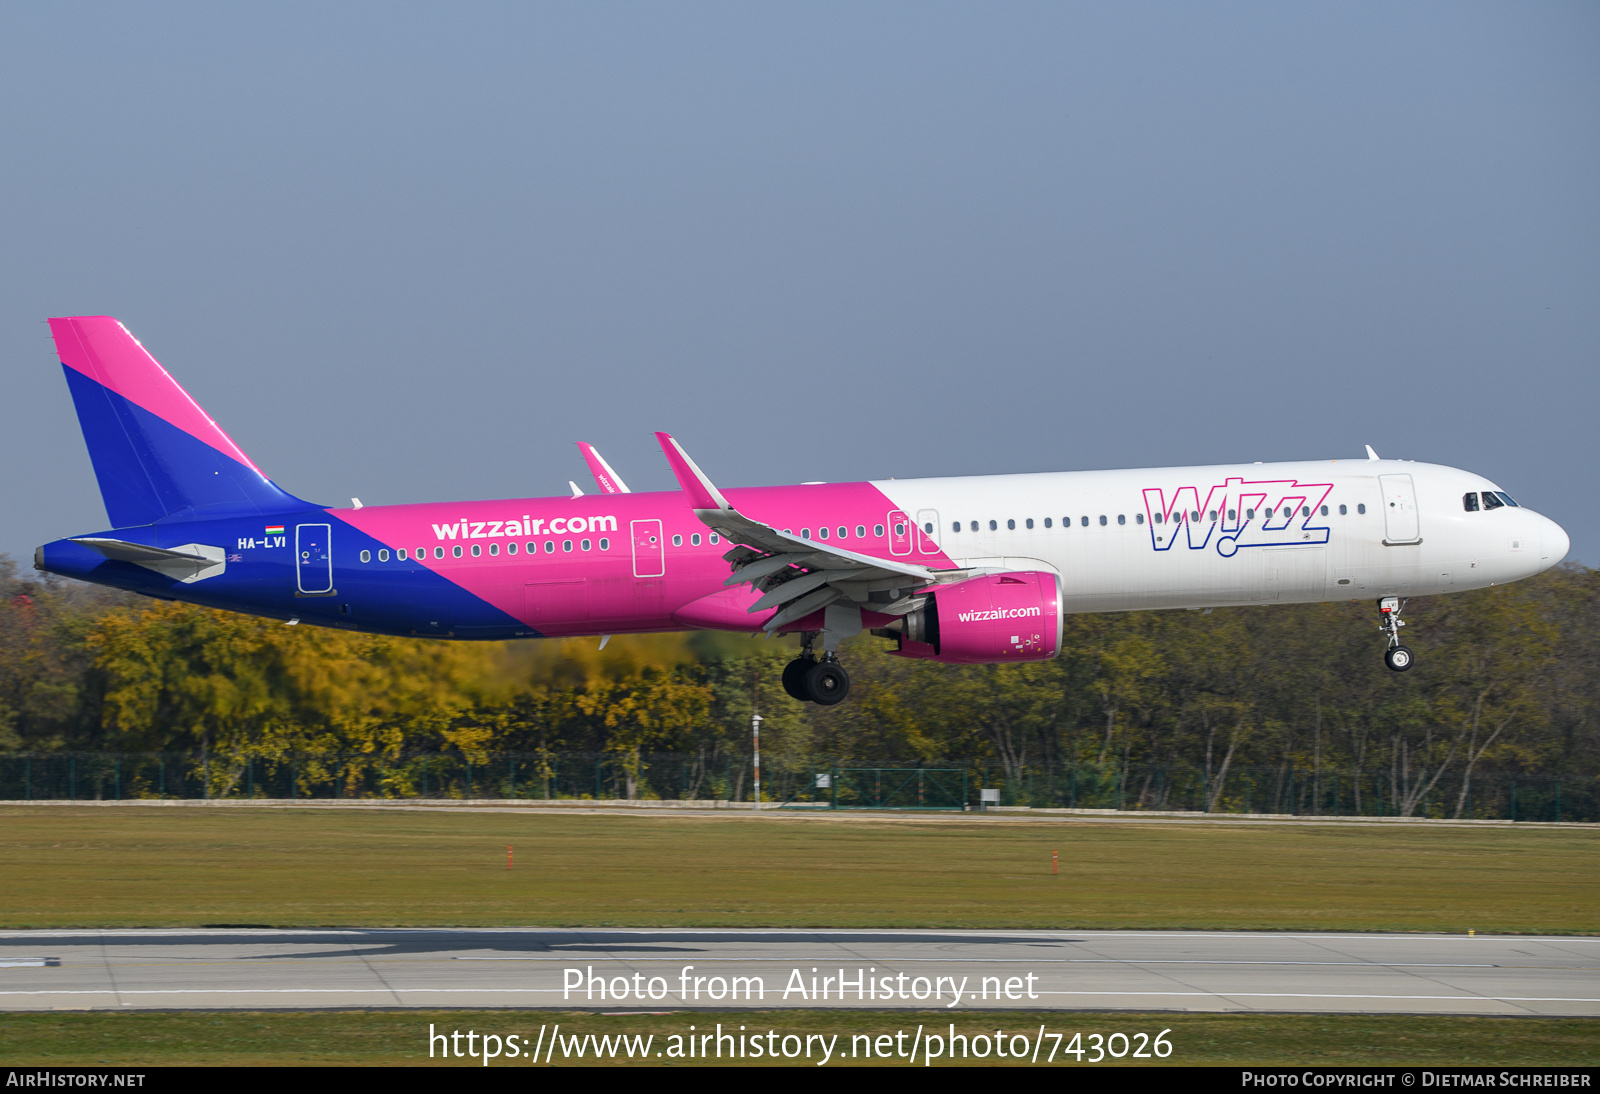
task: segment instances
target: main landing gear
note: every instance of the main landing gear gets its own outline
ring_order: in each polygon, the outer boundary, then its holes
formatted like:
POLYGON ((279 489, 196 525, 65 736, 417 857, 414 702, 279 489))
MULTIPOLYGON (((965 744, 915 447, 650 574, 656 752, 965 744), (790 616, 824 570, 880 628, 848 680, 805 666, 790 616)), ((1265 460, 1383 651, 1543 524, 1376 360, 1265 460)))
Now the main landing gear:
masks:
POLYGON ((1400 617, 1406 601, 1398 597, 1391 596, 1382 598, 1379 602, 1380 619, 1379 630, 1387 635, 1387 648, 1384 655, 1384 661, 1388 668, 1396 672, 1405 672, 1414 664, 1414 656, 1411 650, 1400 642, 1399 629, 1406 625, 1400 617))
POLYGON ((801 655, 785 666, 782 676, 783 689, 790 697, 803 702, 812 702, 825 706, 835 705, 847 697, 850 689, 849 676, 831 652, 826 652, 819 661, 813 649, 815 632, 804 634, 801 655))

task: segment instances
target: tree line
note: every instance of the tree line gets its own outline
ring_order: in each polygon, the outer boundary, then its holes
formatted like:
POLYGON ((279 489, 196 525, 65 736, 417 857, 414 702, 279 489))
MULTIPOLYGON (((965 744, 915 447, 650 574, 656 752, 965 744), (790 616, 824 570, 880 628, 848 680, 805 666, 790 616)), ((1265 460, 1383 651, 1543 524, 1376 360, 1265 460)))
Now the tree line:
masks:
POLYGON ((1511 586, 1412 601, 1405 638, 1419 659, 1404 675, 1384 669, 1375 606, 1364 602, 1073 616, 1066 620, 1062 657, 1047 663, 1010 666, 946 666, 885 656, 886 642, 865 635, 842 651, 854 681, 851 700, 831 709, 796 703, 777 684, 794 644, 709 632, 614 638, 602 652, 593 638, 481 644, 384 637, 273 622, 23 573, 0 558, 0 754, 42 756, 79 752, 181 752, 216 757, 219 772, 291 757, 526 754, 603 756, 612 761, 620 796, 648 795, 647 758, 669 753, 707 769, 731 770, 749 759, 751 710, 762 713, 763 765, 772 767, 981 765, 1014 784, 1067 772, 1119 773, 1118 793, 1157 807, 1161 772, 1190 772, 1203 808, 1222 808, 1239 790, 1238 771, 1280 771, 1291 779, 1380 771, 1393 811, 1469 815, 1476 784, 1496 777, 1600 776, 1600 571, 1570 564, 1511 586))

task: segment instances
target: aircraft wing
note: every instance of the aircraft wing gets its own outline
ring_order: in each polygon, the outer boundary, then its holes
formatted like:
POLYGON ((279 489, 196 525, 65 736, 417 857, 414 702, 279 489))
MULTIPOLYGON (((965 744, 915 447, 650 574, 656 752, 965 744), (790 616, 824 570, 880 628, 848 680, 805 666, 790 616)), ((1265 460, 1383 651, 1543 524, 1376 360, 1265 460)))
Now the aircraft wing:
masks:
POLYGON ((609 494, 632 492, 593 446, 586 442, 576 442, 597 484, 603 492, 609 494))
POLYGON ((750 584, 763 595, 749 610, 755 612, 779 608, 763 629, 773 632, 805 616, 838 603, 898 616, 918 608, 924 600, 915 594, 952 576, 917 565, 866 555, 789 534, 737 512, 670 434, 657 432, 658 439, 697 517, 715 532, 737 545, 723 556, 734 570, 724 585, 750 584))

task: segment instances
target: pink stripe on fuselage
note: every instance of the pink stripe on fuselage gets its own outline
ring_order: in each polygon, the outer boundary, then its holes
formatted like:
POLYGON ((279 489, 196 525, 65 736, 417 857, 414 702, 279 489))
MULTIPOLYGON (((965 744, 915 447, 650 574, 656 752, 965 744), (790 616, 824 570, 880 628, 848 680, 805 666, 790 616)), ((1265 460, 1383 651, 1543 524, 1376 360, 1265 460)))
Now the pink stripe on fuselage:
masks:
MULTIPOLYGON (((392 549, 426 550, 421 564, 509 615, 548 635, 686 629, 671 618, 676 609, 719 591, 731 568, 721 556, 733 546, 726 541, 710 544, 710 530, 695 517, 683 491, 366 507, 328 511, 392 549), (529 608, 528 585, 586 581, 588 622, 550 625, 529 608), (635 577, 635 532, 650 533, 649 521, 660 521, 664 574, 635 577), (581 533, 565 530, 574 517, 583 523, 581 533), (515 556, 505 550, 511 541, 519 546, 515 556), (444 559, 434 558, 434 548, 444 548, 444 559), (497 556, 488 554, 491 543, 499 548, 497 556), (608 540, 608 550, 598 548, 601 538, 608 540), (552 534, 552 522, 564 530, 552 534)), ((829 543, 851 551, 937 568, 953 565, 943 552, 891 556, 890 515, 900 510, 872 484, 863 482, 724 490, 729 502, 745 515, 797 535, 807 527, 815 540, 820 524, 830 528, 829 543), (886 526, 882 538, 872 534, 877 525, 886 526), (848 531, 844 540, 837 537, 841 525, 848 531)), ((751 630, 758 630, 764 615, 751 615, 751 630)), ((646 563, 652 562, 649 546, 640 542, 646 563)), ((638 569, 647 574, 656 567, 647 564, 638 569)))
POLYGON ((51 318, 49 323, 62 363, 260 474, 252 461, 115 318, 106 316, 51 318))

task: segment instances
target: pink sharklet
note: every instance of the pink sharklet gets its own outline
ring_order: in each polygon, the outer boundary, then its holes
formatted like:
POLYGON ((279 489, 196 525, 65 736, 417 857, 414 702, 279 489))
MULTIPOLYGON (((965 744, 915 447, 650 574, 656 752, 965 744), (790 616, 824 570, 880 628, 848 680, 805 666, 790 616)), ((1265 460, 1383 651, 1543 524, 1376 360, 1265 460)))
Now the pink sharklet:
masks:
POLYGON ((266 478, 243 451, 115 318, 104 316, 50 318, 49 324, 63 363, 148 412, 189 434, 266 478))
MULTIPOLYGON (((415 561, 510 616, 542 631, 547 630, 527 611, 523 586, 535 582, 588 579, 590 626, 550 628, 549 633, 593 633, 602 625, 615 631, 695 628, 757 631, 769 614, 744 612, 755 596, 747 587, 720 588, 730 571, 722 556, 728 544, 710 544, 708 530, 693 514, 682 491, 363 507, 327 511, 389 548, 427 549, 429 557, 415 561), (647 616, 637 614, 629 522, 660 519, 667 544, 666 575, 649 579, 661 588, 660 608, 647 616), (504 543, 589 538, 596 541, 601 534, 611 539, 610 551, 505 554, 504 543), (616 518, 615 531, 549 534, 546 530, 552 520, 603 515, 616 518), (502 534, 471 539, 440 539, 432 526, 484 525, 487 534, 498 520, 502 534), (520 530, 523 518, 540 521, 541 532, 530 535, 520 530), (484 553, 476 559, 469 554, 471 543, 483 545, 484 553), (457 544, 467 549, 459 560, 448 552, 457 544), (435 546, 447 548, 444 560, 431 557, 435 546), (488 544, 500 543, 502 554, 489 556, 488 544), (670 547, 672 535, 682 535, 685 546, 670 547), (691 535, 702 534, 701 546, 689 546, 691 535), (506 527, 515 521, 520 531, 507 535, 506 527)), ((872 526, 886 524, 899 507, 870 482, 729 489, 727 502, 750 517, 794 534, 810 527, 815 538, 818 517, 825 516, 832 534, 827 543, 889 559, 890 536, 871 537, 872 526), (868 540, 855 537, 857 525, 869 530, 868 540), (848 528, 846 540, 836 540, 839 525, 848 528)), ((939 569, 953 564, 941 550, 900 558, 939 569)))

